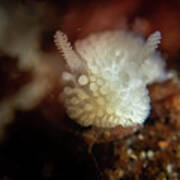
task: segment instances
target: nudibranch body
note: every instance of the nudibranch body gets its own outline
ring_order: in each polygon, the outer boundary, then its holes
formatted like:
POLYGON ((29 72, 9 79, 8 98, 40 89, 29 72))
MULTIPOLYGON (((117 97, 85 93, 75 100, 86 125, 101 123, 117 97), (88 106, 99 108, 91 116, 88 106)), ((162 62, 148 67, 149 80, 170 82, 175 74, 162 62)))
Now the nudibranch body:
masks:
POLYGON ((65 105, 69 116, 83 126, 88 126, 90 125, 98 127, 107 128, 114 127, 119 125, 123 127, 133 126, 142 124, 149 114, 150 110, 150 100, 148 93, 147 84, 157 81, 162 81, 166 79, 167 75, 165 69, 165 63, 158 52, 156 50, 161 38, 160 32, 157 31, 148 37, 146 41, 141 37, 138 36, 131 32, 123 31, 109 31, 101 32, 90 35, 86 38, 75 42, 75 49, 73 49, 67 39, 66 35, 59 31, 57 31, 55 38, 55 42, 65 59, 69 68, 69 72, 63 72, 62 79, 66 82, 64 89, 65 105))

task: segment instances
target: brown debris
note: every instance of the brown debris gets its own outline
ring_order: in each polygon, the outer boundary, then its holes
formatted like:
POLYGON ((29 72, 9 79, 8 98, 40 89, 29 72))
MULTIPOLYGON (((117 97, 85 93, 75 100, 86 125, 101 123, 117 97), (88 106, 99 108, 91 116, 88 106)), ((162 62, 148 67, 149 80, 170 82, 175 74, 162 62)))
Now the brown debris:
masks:
POLYGON ((133 133, 138 130, 141 126, 139 125, 135 126, 137 127, 130 127, 124 128, 120 126, 113 128, 98 128, 92 127, 90 130, 84 131, 82 135, 85 140, 88 144, 93 144, 107 142, 115 140, 120 139, 128 135, 133 133))
POLYGON ((158 145, 161 149, 163 149, 167 148, 169 144, 168 141, 160 141, 159 140, 158 145))
POLYGON ((153 113, 157 115, 160 120, 165 121, 166 119, 170 119, 168 120, 173 123, 175 122, 178 129, 179 125, 180 119, 180 83, 177 81, 169 81, 164 83, 158 84, 156 84, 150 87, 150 94, 152 101, 153 113))

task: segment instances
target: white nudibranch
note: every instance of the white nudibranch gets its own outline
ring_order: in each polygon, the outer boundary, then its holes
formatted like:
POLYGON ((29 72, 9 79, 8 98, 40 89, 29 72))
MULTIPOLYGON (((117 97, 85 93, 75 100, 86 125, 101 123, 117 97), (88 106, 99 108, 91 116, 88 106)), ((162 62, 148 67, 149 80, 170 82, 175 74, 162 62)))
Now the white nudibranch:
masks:
POLYGON ((167 74, 165 70, 165 63, 156 49, 160 42, 161 36, 159 30, 150 35, 146 41, 132 32, 122 31, 118 31, 109 31, 101 32, 90 35, 86 38, 75 42, 75 49, 72 48, 65 34, 59 31, 55 35, 55 43, 57 47, 61 52, 65 59, 69 69, 69 72, 63 72, 62 78, 66 84, 64 88, 65 104, 69 117, 75 120, 83 126, 89 126, 89 125, 106 128, 114 127, 119 125, 125 127, 138 125, 143 123, 148 116, 150 111, 150 99, 148 93, 147 85, 156 81, 162 81, 167 78, 167 74))

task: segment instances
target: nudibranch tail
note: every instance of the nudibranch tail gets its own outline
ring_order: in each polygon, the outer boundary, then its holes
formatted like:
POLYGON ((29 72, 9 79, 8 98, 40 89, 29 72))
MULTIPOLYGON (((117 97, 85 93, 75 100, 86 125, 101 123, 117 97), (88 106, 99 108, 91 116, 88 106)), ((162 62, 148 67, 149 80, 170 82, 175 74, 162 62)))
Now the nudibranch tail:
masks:
POLYGON ((159 31, 156 31, 150 35, 147 40, 144 48, 144 55, 143 59, 145 60, 145 59, 149 58, 152 53, 155 52, 156 48, 157 48, 159 43, 160 43, 161 37, 161 35, 159 31))
POLYGON ((69 41, 68 43, 68 39, 67 37, 63 32, 59 31, 57 31, 54 37, 54 41, 56 45, 58 50, 61 52, 65 59, 69 67, 72 71, 76 71, 79 70, 82 65, 81 59, 75 51, 73 50, 71 45, 69 41))

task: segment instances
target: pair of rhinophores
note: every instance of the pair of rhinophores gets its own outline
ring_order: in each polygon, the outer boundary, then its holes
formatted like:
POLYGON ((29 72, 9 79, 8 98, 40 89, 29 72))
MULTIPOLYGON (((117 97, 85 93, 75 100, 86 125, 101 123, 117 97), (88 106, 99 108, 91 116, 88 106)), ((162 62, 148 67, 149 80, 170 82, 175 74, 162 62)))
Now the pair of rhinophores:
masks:
POLYGON ((55 35, 55 44, 64 57, 68 66, 68 71, 63 72, 62 78, 65 83, 64 92, 66 110, 70 118, 71 118, 83 126, 93 126, 105 128, 115 127, 119 125, 123 127, 133 126, 142 124, 149 114, 150 110, 150 99, 148 93, 147 85, 157 81, 163 81, 168 78, 165 69, 165 63, 156 49, 160 43, 161 35, 159 31, 157 31, 150 35, 146 40, 132 32, 121 30, 94 33, 84 39, 76 41, 73 49, 68 41, 67 36, 60 31, 57 31, 55 35))

